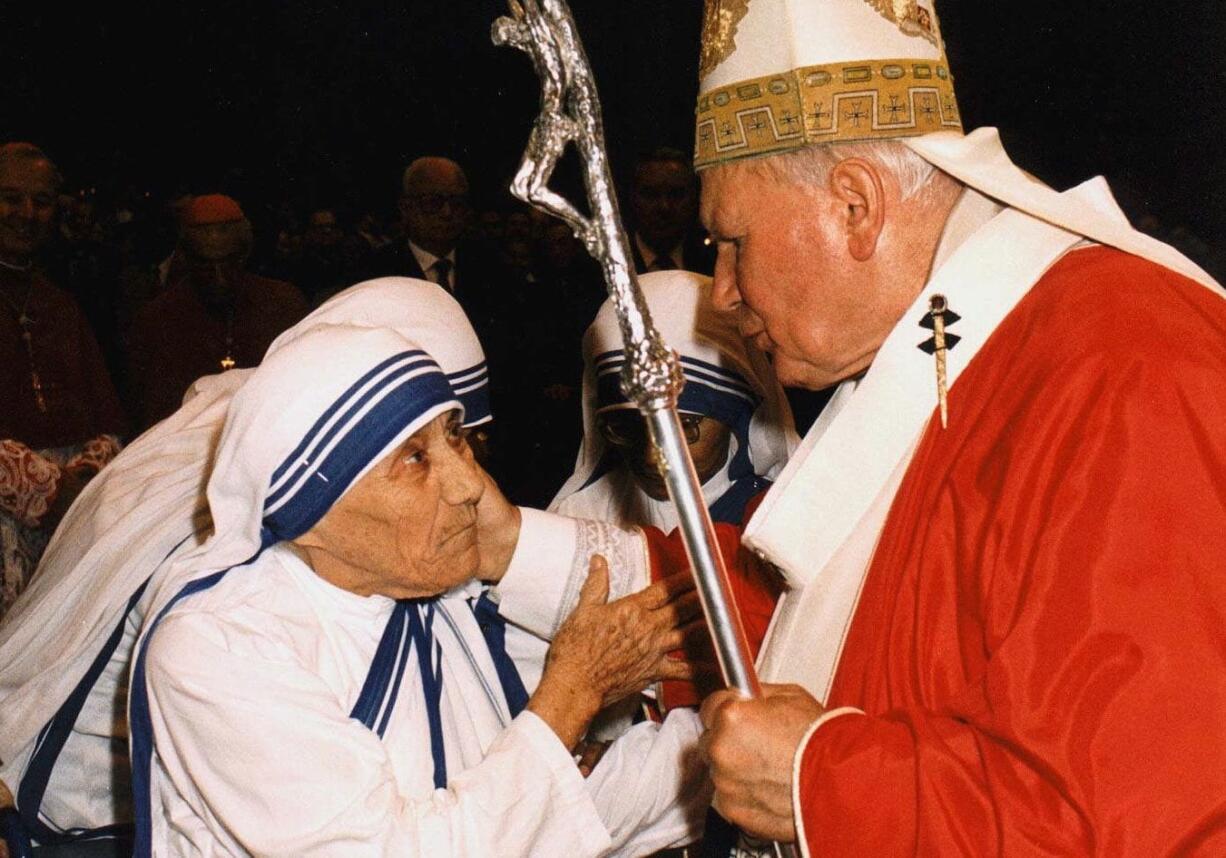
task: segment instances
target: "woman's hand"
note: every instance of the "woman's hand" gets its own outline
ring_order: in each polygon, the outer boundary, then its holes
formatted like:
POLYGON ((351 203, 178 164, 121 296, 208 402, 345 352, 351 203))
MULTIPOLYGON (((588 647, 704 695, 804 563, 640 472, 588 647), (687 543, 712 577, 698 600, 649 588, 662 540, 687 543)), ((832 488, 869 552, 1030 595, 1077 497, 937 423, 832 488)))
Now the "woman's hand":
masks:
POLYGON ((479 565, 476 577, 481 581, 494 582, 501 580, 509 565, 518 541, 522 516, 519 509, 507 500, 493 479, 482 469, 485 482, 485 488, 477 506, 477 533, 479 557, 479 565))
POLYGON ((670 650, 681 648, 691 636, 703 633, 700 604, 688 571, 662 579, 646 589, 610 603, 607 561, 600 555, 594 555, 576 608, 557 633, 547 655, 543 677, 527 708, 546 721, 568 748, 575 748, 594 716, 603 708, 664 679, 689 679, 694 669, 688 663, 667 657, 670 650))

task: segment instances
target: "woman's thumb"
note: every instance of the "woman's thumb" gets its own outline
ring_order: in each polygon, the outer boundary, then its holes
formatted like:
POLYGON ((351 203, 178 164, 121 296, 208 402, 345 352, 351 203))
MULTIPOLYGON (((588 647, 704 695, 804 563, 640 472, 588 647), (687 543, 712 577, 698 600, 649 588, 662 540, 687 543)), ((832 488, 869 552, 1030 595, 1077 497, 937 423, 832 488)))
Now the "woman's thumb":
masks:
POLYGON ((607 560, 600 554, 594 554, 589 561, 589 573, 580 591, 577 607, 583 607, 606 604, 609 596, 609 576, 607 560))

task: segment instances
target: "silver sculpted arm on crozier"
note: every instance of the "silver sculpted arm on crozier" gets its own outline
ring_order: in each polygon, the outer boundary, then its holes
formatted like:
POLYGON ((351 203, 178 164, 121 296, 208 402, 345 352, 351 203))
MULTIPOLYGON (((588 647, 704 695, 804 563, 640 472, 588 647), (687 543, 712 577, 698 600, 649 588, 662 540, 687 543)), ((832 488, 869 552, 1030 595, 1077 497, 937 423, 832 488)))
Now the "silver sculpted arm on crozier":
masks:
POLYGON ((658 336, 636 283, 628 243, 620 224, 620 216, 604 149, 601 116, 594 82, 571 16, 565 4, 554 0, 509 0, 513 16, 497 19, 492 32, 494 42, 518 47, 531 57, 541 80, 541 106, 520 165, 511 185, 513 195, 567 222, 592 257, 601 264, 610 295, 614 301, 628 358, 623 374, 623 388, 635 403, 665 406, 674 400, 683 383, 677 361, 658 336), (592 217, 584 217, 575 206, 547 186, 560 157, 570 143, 580 151, 592 217))

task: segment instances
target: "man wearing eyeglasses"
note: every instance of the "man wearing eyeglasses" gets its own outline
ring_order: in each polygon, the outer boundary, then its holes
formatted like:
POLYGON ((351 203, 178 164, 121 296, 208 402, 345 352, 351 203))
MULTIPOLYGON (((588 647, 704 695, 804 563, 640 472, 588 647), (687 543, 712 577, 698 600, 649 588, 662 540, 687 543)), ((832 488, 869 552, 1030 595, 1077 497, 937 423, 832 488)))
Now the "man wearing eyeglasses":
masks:
POLYGON ((468 181, 461 167, 447 158, 425 157, 412 162, 403 174, 403 192, 399 204, 411 253, 426 277, 454 293, 456 289, 456 246, 468 226, 470 213, 468 181))
POLYGON ((492 364, 501 363, 500 319, 507 315, 498 298, 506 288, 508 275, 489 250, 467 238, 471 217, 468 179, 458 163, 445 157, 425 156, 412 161, 403 173, 401 195, 398 203, 404 234, 373 252, 359 269, 363 280, 386 276, 403 276, 431 281, 443 286, 460 302, 487 350, 492 364))
MULTIPOLYGON (((510 322, 516 318, 515 300, 523 296, 512 274, 499 262, 493 250, 468 236, 472 216, 467 175, 458 163, 442 156, 423 156, 412 161, 404 171, 398 204, 403 233, 373 252, 357 268, 359 280, 398 276, 429 280, 448 290, 459 301, 486 351, 491 378, 491 390, 501 418, 500 435, 523 421, 522 407, 507 383, 515 375, 507 368, 517 365, 522 372, 522 331, 510 322)), ((497 451, 498 443, 481 442, 480 458, 502 486, 515 470, 497 451)))
POLYGON ((438 283, 463 301, 473 292, 487 287, 472 276, 472 263, 483 269, 482 260, 471 257, 480 253, 460 243, 470 223, 469 182, 461 166, 448 158, 428 156, 415 159, 404 171, 399 206, 404 233, 403 240, 393 242, 372 255, 366 273, 370 276, 408 276, 438 283))

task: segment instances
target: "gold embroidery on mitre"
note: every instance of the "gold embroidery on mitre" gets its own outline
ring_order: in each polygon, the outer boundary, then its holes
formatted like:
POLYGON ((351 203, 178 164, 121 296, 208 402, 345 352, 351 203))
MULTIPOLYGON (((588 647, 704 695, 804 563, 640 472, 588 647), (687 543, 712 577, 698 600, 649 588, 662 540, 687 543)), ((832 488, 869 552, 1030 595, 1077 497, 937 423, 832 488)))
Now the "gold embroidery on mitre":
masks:
POLYGON ((877 12, 900 28, 904 34, 922 36, 934 45, 939 46, 933 11, 922 6, 915 0, 866 0, 877 12))
POLYGON ((735 51, 735 38, 738 25, 747 13, 750 0, 706 0, 702 31, 699 76, 704 78, 735 51))
POLYGON ((962 130, 961 122, 949 69, 943 57, 936 60, 906 58, 814 65, 736 83, 702 94, 698 100, 696 120, 695 167, 700 169, 724 162, 790 150, 813 144, 906 138, 943 130, 962 130))

